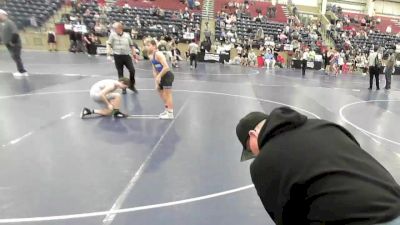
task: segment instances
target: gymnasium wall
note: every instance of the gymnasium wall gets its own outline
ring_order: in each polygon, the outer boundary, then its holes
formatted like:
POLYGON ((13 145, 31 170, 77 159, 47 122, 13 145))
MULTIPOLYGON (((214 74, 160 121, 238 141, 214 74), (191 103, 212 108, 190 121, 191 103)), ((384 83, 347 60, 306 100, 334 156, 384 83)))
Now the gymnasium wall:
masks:
POLYGON ((385 1, 381 0, 377 0, 376 2, 375 0, 375 9, 377 14, 386 14, 398 16, 400 15, 400 3, 398 2, 385 1))

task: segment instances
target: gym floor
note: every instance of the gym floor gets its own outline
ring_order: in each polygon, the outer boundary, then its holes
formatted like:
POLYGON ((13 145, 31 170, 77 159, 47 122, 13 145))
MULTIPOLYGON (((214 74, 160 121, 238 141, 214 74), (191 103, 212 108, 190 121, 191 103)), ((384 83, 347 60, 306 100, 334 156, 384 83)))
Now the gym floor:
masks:
POLYGON ((123 98, 121 110, 133 116, 127 119, 116 119, 105 117, 81 120, 78 115, 84 106, 93 107, 88 91, 92 84, 101 79, 117 78, 115 66, 103 56, 90 58, 83 54, 36 52, 23 52, 22 58, 31 76, 14 78, 15 66, 7 51, 0 51, 0 223, 36 224, 45 225, 100 225, 143 225, 264 224, 273 224, 263 207, 252 185, 249 172, 250 161, 240 163, 241 146, 236 137, 235 127, 240 118, 252 110, 270 112, 273 108, 284 105, 293 107, 311 118, 321 118, 339 123, 351 131, 359 141, 363 148, 376 158, 400 183, 400 133, 397 128, 400 117, 400 77, 393 76, 392 91, 384 90, 384 78, 381 74, 381 91, 367 90, 369 77, 356 75, 329 76, 320 71, 308 70, 304 79, 300 70, 280 69, 270 70, 217 64, 200 64, 196 70, 191 70, 187 62, 180 62, 181 67, 173 70, 175 75, 174 89, 175 119, 166 121, 153 118, 165 109, 155 90, 149 61, 141 61, 135 65, 139 95, 129 91, 123 98))

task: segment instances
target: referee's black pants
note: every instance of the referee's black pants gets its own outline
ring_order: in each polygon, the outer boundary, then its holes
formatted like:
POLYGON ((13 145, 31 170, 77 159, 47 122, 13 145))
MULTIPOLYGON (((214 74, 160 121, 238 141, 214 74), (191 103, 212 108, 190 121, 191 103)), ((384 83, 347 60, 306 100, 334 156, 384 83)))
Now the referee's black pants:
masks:
POLYGON ((370 83, 369 88, 372 89, 373 84, 373 80, 375 76, 376 86, 376 87, 379 91, 379 76, 380 72, 378 68, 375 68, 375 66, 371 66, 369 67, 370 83))
POLYGON ((23 63, 21 57, 21 48, 22 48, 20 44, 17 44, 12 46, 8 44, 6 46, 12 58, 15 62, 17 66, 17 69, 19 73, 25 73, 26 71, 23 65, 23 63))
POLYGON ((192 53, 191 55, 190 53, 190 66, 192 66, 194 60, 195 64, 195 68, 197 68, 197 54, 192 53))
POLYGON ((115 55, 114 53, 114 59, 116 68, 118 72, 118 78, 122 78, 123 76, 123 70, 124 66, 127 68, 130 74, 130 76, 129 78, 131 82, 131 86, 134 86, 135 84, 135 69, 133 64, 132 57, 129 55, 115 55))
POLYGON ((305 72, 307 67, 307 60, 304 60, 303 58, 302 63, 302 76, 305 76, 305 72))

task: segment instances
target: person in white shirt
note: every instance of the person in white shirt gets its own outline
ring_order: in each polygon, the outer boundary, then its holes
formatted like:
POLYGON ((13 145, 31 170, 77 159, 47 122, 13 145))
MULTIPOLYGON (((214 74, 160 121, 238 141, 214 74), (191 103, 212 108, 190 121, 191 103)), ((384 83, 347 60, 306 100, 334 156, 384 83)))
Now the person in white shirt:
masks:
POLYGON ((239 45, 238 46, 236 49, 237 51, 237 55, 240 57, 242 57, 243 48, 239 45))
POLYGON ((309 56, 309 50, 310 49, 306 48, 302 55, 302 59, 301 57, 302 63, 302 76, 305 76, 305 72, 307 67, 307 63, 309 56))
POLYGON ((196 43, 194 38, 192 41, 192 43, 190 43, 188 47, 189 47, 190 63, 190 67, 192 70, 193 66, 193 60, 195 63, 195 68, 197 68, 197 55, 199 50, 199 46, 196 43))
POLYGON ((339 54, 338 63, 339 69, 339 73, 342 74, 343 67, 344 63, 344 58, 340 55, 339 54))
POLYGON ((378 53, 378 47, 376 46, 372 52, 370 54, 368 58, 368 64, 369 68, 370 80, 369 90, 372 90, 373 83, 373 79, 375 76, 376 85, 376 89, 379 90, 380 90, 379 85, 379 80, 380 68, 382 57, 382 55, 378 53))
POLYGON ((392 32, 392 28, 391 25, 388 25, 386 29, 386 33, 390 33, 389 34, 392 32))

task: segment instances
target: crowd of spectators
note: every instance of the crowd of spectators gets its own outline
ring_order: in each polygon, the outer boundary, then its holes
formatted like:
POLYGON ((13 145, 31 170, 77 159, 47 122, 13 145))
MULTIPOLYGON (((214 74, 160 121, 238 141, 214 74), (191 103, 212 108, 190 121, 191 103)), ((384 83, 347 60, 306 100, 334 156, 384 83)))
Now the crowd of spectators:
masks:
POLYGON ((362 71, 363 74, 366 74, 368 65, 367 60, 370 53, 375 49, 382 55, 385 60, 391 51, 395 51, 396 47, 400 42, 400 32, 397 34, 392 34, 392 29, 390 25, 387 27, 386 32, 380 31, 377 27, 381 22, 381 17, 371 17, 367 15, 353 15, 346 14, 340 6, 332 5, 327 8, 328 11, 332 11, 336 15, 338 19, 330 21, 326 28, 330 36, 333 40, 338 53, 336 57, 340 63, 337 63, 340 68, 344 67, 348 70, 353 71, 357 70, 362 71))

